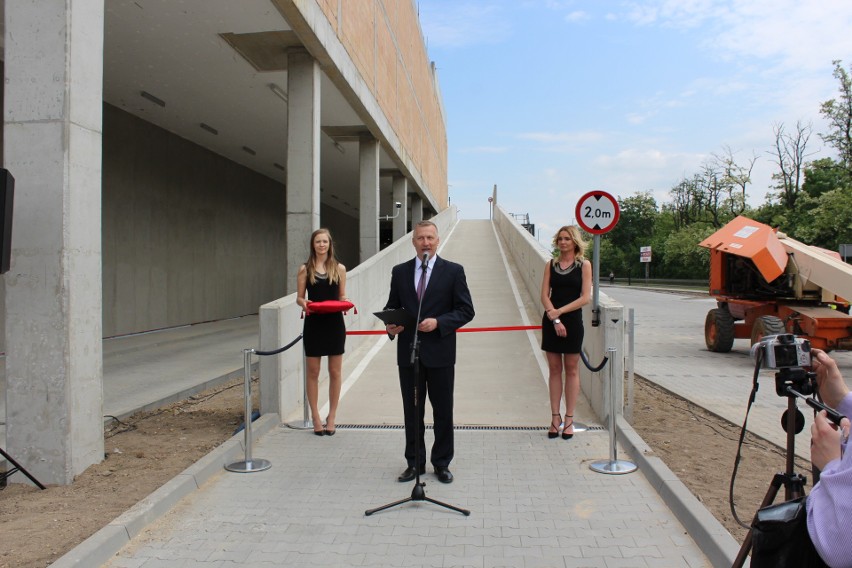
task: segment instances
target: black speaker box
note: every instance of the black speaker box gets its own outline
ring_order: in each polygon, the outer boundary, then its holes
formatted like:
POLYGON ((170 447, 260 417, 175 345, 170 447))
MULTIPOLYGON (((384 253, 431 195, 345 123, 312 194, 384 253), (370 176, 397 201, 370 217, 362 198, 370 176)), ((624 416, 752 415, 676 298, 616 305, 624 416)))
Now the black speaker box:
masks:
POLYGON ((12 228, 14 192, 14 178, 8 170, 0 167, 0 238, 2 238, 2 242, 0 242, 0 273, 5 273, 9 271, 11 260, 11 250, 12 228))

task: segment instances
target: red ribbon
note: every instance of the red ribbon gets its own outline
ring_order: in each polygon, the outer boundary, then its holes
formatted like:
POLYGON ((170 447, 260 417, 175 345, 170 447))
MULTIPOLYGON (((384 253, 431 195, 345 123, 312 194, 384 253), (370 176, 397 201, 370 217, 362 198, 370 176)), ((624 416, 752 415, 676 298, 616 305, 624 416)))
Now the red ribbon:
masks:
MULTIPOLYGON (((540 325, 534 326, 509 326, 487 327, 463 328, 457 330, 457 332, 469 332, 473 333, 482 332, 497 332, 512 331, 535 330, 541 329, 540 325)), ((387 333, 385 330, 347 330, 346 335, 383 335, 387 333)))

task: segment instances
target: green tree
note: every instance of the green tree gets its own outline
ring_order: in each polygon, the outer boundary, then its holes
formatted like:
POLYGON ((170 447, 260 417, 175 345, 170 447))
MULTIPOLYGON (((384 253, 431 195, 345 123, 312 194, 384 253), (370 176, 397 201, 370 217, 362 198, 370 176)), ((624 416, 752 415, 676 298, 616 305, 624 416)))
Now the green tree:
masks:
POLYGON ((618 197, 620 213, 619 220, 614 229, 608 233, 613 241, 614 246, 621 248, 636 246, 636 252, 638 257, 638 241, 649 241, 653 233, 658 211, 656 201, 649 190, 644 192, 637 192, 632 196, 624 198, 618 197))
POLYGON ((796 125, 795 133, 786 132, 783 123, 774 125, 775 144, 772 152, 778 171, 771 176, 777 183, 775 187, 778 191, 778 198, 787 208, 792 208, 801 193, 804 177, 807 154, 806 149, 813 127, 809 124, 804 125, 799 121, 796 125))
POLYGON ((744 212, 747 206, 747 189, 751 181, 751 175, 758 156, 754 155, 743 164, 738 163, 735 158, 733 150, 728 146, 724 146, 722 153, 713 155, 713 161, 723 176, 721 182, 727 193, 726 203, 730 219, 744 212))
POLYGON ((833 61, 834 69, 833 76, 839 81, 839 97, 823 102, 820 107, 820 113, 828 120, 830 131, 826 134, 819 134, 822 139, 837 150, 840 163, 845 170, 852 172, 852 79, 849 74, 841 65, 841 60, 833 61))
POLYGON ((629 261, 624 251, 616 247, 610 237, 610 232, 601 236, 600 245, 600 276, 601 280, 607 279, 610 272, 613 272, 618 278, 626 278, 629 266, 629 261))
POLYGON ((802 186, 802 191, 811 197, 816 198, 826 192, 839 188, 852 185, 852 171, 847 170, 839 163, 830 158, 822 158, 809 163, 805 169, 805 180, 802 186))
POLYGON ((717 230, 711 223, 694 223, 670 234, 666 237, 661 247, 661 268, 668 278, 697 278, 704 279, 709 278, 709 251, 697 245, 717 230))
POLYGON ((800 216, 799 222, 791 236, 805 243, 836 251, 841 243, 852 243, 852 184, 822 193, 818 198, 808 198, 812 203, 806 214, 800 216))
MULTIPOLYGON (((619 277, 628 274, 635 277, 638 273, 639 265, 639 247, 650 245, 654 234, 654 229, 658 215, 657 203, 650 191, 636 193, 626 198, 618 197, 620 216, 619 220, 614 229, 607 234, 608 239, 618 252, 617 260, 613 255, 613 261, 618 260, 620 264, 621 270, 614 270, 619 277)), ((604 266, 602 262, 602 271, 604 266)))

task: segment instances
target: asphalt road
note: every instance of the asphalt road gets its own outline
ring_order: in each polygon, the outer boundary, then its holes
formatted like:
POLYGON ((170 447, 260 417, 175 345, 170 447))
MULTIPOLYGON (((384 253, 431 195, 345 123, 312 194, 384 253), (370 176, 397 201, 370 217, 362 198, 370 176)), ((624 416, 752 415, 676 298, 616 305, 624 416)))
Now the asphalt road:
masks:
MULTIPOLYGON (((738 338, 731 353, 714 353, 707 350, 703 335, 705 316, 716 305, 711 297, 685 292, 662 292, 636 288, 615 286, 602 288, 602 292, 634 310, 635 348, 634 368, 636 373, 736 424, 742 424, 753 383, 754 363, 750 354, 750 341, 738 338)), ((758 377, 759 388, 754 406, 748 418, 748 429, 782 447, 786 447, 786 435, 781 426, 781 418, 788 405, 788 399, 775 393, 775 371, 761 370, 758 377)), ((796 439, 796 453, 809 460, 811 409, 802 402, 797 402, 806 419, 805 429, 796 439)), ((835 352, 830 353, 836 359, 848 385, 852 388, 852 352, 835 352)))

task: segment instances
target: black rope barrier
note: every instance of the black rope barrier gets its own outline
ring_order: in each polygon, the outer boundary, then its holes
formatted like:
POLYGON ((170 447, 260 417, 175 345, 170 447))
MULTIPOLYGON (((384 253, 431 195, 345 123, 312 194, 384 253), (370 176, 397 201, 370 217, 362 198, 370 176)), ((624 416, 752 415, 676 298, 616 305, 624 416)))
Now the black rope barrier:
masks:
POLYGON ((282 347, 275 350, 269 351, 263 351, 253 350, 254 353, 260 356, 266 356, 278 354, 289 349, 299 341, 303 338, 302 334, 299 334, 295 339, 288 344, 282 347))
POLYGON ((604 356, 601 362, 597 367, 593 367, 589 361, 585 353, 581 351, 580 355, 583 362, 588 369, 592 372, 597 372, 604 368, 604 367, 608 361, 608 357, 604 356))

